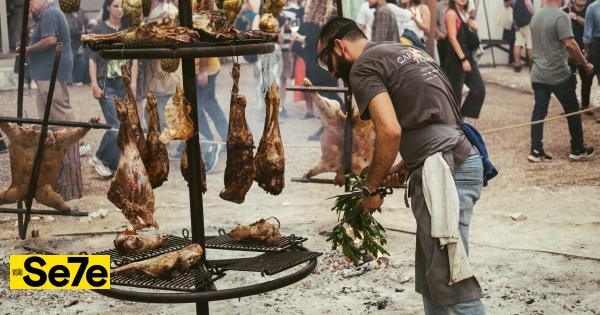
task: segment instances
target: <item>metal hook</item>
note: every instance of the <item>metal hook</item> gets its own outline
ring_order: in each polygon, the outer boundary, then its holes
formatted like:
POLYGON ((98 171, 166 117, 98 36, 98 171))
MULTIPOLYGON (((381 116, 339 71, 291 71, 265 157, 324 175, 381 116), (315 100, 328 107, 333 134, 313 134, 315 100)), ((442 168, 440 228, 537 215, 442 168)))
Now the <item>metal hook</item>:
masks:
POLYGON ((230 93, 234 96, 238 96, 239 94, 239 86, 236 81, 234 77, 233 70, 239 71, 238 70, 236 67, 233 67, 230 71, 229 73, 233 80, 234 84, 238 91, 237 93, 233 93, 233 92, 230 88, 230 93))
POLYGON ((179 85, 181 81, 180 77, 179 76, 175 74, 171 74, 170 78, 169 78, 168 82, 171 82, 172 78, 175 77, 178 79, 178 83, 177 84, 179 85))
POLYGON ((234 64, 239 63, 239 57, 240 56, 236 55, 235 50, 235 46, 232 45, 233 55, 231 56, 232 60, 232 61, 234 64), (236 60, 234 60, 234 55, 236 58, 236 60))
POLYGON ((145 70, 144 77, 148 71, 148 70, 152 70, 152 74, 148 83, 148 91, 153 93, 157 86, 157 84, 155 81, 155 86, 152 90, 150 87, 151 82, 152 83, 155 72, 156 71, 152 68, 154 67, 150 67, 145 70))
POLYGON ((104 77, 102 91, 102 97, 106 98, 107 96, 106 91, 105 93, 106 89, 107 72, 107 71, 105 68, 103 71, 104 77))

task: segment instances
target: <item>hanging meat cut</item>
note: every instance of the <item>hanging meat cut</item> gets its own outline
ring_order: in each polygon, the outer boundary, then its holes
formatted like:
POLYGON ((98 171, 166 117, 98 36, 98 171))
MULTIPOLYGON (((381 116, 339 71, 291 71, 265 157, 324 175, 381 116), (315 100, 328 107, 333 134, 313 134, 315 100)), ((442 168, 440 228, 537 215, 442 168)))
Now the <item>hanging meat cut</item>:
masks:
POLYGON ((165 118, 167 126, 163 131, 159 138, 161 142, 166 143, 171 140, 186 140, 190 138, 194 135, 194 126, 189 114, 191 110, 191 106, 184 96, 182 87, 178 83, 175 93, 168 101, 165 108, 165 118))
POLYGON ((158 224, 153 218, 155 200, 151 184, 149 178, 137 147, 135 143, 131 123, 128 121, 127 108, 122 99, 115 99, 117 115, 121 123, 117 142, 122 151, 117 170, 112 180, 107 196, 110 201, 121 210, 124 215, 131 223, 136 231, 137 230, 153 226, 158 229, 158 224))
POLYGON ((232 76, 234 81, 231 93, 229 127, 227 142, 227 159, 224 177, 225 188, 221 191, 220 196, 223 199, 240 204, 244 202, 246 194, 250 188, 253 182, 255 173, 253 157, 253 153, 254 145, 252 133, 246 120, 245 111, 247 103, 245 97, 239 93, 240 64, 234 63, 232 71, 232 76))
MULTIPOLYGON (((324 129, 324 131, 320 139, 322 155, 318 164, 310 170, 305 176, 309 178, 322 173, 329 172, 337 172, 333 183, 340 186, 345 185, 344 158, 344 127, 346 119, 346 115, 342 112, 339 102, 321 96, 313 90, 310 94, 314 104, 318 108, 324 129)), ((370 165, 373 153, 375 136, 372 122, 370 120, 364 121, 359 118, 358 111, 354 106, 352 118, 352 140, 351 171, 358 175, 366 166, 370 165)), ((307 87, 313 85, 306 77, 303 84, 307 87)))
POLYGON ((153 93, 149 92, 147 96, 148 128, 148 133, 146 139, 146 145, 148 152, 148 158, 145 163, 146 170, 148 174, 152 188, 160 187, 162 183, 168 180, 169 168, 169 159, 166 145, 159 140, 160 128, 160 123, 158 115, 158 103, 156 98, 153 93))
MULTIPOLYGON (((8 204, 26 200, 40 137, 42 130, 34 130, 25 128, 13 123, 1 122, 0 128, 7 136, 10 141, 8 146, 10 161, 12 181, 8 189, 0 192, 0 205, 8 204)), ((67 211, 71 210, 60 195, 56 193, 53 186, 60 167, 69 146, 84 137, 91 128, 76 127, 78 128, 59 128, 48 131, 36 190, 34 197, 36 201, 40 203, 60 211, 67 211)), ((94 122, 99 122, 99 116, 95 116, 89 121, 94 122)))
MULTIPOLYGON (((185 180, 189 182, 189 169, 187 149, 187 144, 184 145, 184 150, 181 157, 180 168, 182 175, 183 176, 185 180)), ((203 161, 202 154, 199 154, 200 158, 200 166, 201 182, 202 186, 201 188, 201 192, 204 193, 207 191, 206 175, 205 166, 205 162, 203 161)))
POLYGON ((145 140, 137 107, 136 97, 131 87, 131 74, 127 65, 121 65, 121 70, 123 77, 124 84, 126 88, 126 92, 124 101, 127 106, 127 110, 128 120, 131 125, 135 143, 140 153, 142 160, 146 164, 150 157, 148 151, 147 145, 145 140))
POLYGON ((145 252, 149 250, 161 247, 166 243, 168 238, 166 236, 158 235, 140 235, 134 230, 126 230, 118 234, 118 235, 113 242, 116 250, 124 254, 137 254, 145 252))
POLYGON ((203 251, 200 245, 196 244, 193 244, 180 250, 171 252, 143 261, 131 263, 111 270, 111 276, 130 275, 146 275, 155 278, 160 278, 168 280, 176 278, 181 273, 189 269, 199 261, 202 255, 203 251))
POLYGON ((280 101, 278 88, 277 84, 273 83, 270 89, 267 91, 265 99, 266 109, 266 115, 264 129, 254 160, 255 172, 256 170, 255 179, 259 186, 268 192, 274 195, 280 194, 285 185, 284 173, 285 171, 285 161, 283 145, 279 127, 278 117, 280 101))

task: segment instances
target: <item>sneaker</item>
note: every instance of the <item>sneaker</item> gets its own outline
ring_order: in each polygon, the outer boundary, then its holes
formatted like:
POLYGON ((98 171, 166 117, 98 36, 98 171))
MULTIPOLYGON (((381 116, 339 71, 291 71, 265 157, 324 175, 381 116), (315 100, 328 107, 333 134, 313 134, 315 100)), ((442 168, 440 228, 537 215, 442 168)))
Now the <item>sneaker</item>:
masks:
POLYGON ((177 161, 181 160, 182 152, 177 151, 173 153, 169 153, 168 156, 170 161, 177 161))
POLYGON ((301 118, 299 118, 303 120, 315 118, 315 115, 311 113, 307 113, 301 118))
POLYGON ((216 167, 221 149, 221 144, 211 143, 201 143, 201 149, 203 160, 205 164, 205 170, 207 174, 213 171, 216 167))
POLYGON ((548 160, 552 160, 552 157, 546 154, 545 153, 543 150, 539 151, 534 149, 532 149, 527 159, 531 162, 536 163, 542 162, 548 160))
POLYGON ((95 168, 96 172, 100 175, 104 177, 111 177, 113 176, 113 172, 100 160, 94 155, 93 157, 89 159, 89 164, 95 168))
POLYGON ((74 82, 73 85, 78 87, 83 86, 83 82, 74 82))
POLYGON ((32 81, 30 85, 29 84, 30 88, 31 89, 37 89, 37 83, 36 85, 35 81, 32 81))
POLYGON ((79 146, 79 155, 82 156, 83 156, 89 153, 91 150, 92 149, 91 144, 90 144, 86 141, 79 146))
POLYGON ((585 146, 578 150, 572 150, 569 156, 570 159, 576 161, 589 158, 593 156, 594 154, 594 148, 592 147, 585 147, 585 146))
MULTIPOLYGON (((591 111, 585 111, 584 114, 590 116, 594 116, 594 112, 590 110, 591 111)), ((581 108, 582 112, 583 110, 587 110, 590 109, 590 106, 582 106, 581 108)))

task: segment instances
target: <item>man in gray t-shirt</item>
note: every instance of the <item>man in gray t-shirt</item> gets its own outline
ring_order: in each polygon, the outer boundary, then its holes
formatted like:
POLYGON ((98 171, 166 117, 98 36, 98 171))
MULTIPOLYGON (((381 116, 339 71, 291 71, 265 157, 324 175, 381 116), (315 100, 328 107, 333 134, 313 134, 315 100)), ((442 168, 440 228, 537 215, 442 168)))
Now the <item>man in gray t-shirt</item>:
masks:
POLYGON ((480 197, 483 181, 483 167, 481 158, 460 128, 461 119, 452 88, 440 68, 428 54, 419 48, 392 42, 370 42, 352 19, 334 18, 322 28, 317 47, 317 63, 349 84, 355 96, 362 119, 371 119, 375 128, 375 143, 372 161, 364 182, 362 193, 362 205, 365 211, 371 211, 383 205, 383 197, 376 191, 386 180, 396 183, 410 171, 410 184, 408 190, 411 197, 411 207, 417 226, 415 265, 415 290, 423 296, 424 308, 428 314, 438 312, 458 314, 486 314, 482 301, 483 294, 477 279, 470 273, 459 279, 452 277, 447 247, 440 246, 440 239, 432 237, 431 216, 423 194, 424 161, 434 155, 442 154, 449 170, 456 174, 437 189, 428 190, 434 196, 456 187, 459 203, 461 222, 443 222, 458 226, 464 248, 468 248, 469 219, 475 203, 480 197), (403 159, 399 164, 393 165, 399 151, 403 159))
MULTIPOLYGON (((584 65, 588 74, 592 74, 594 70, 593 65, 587 61, 581 52, 578 45, 574 39, 570 21, 568 15, 560 9, 564 0, 548 0, 546 6, 533 16, 530 24, 532 36, 532 67, 530 76, 534 93, 535 103, 532 116, 532 121, 544 120, 547 115, 551 93, 555 95, 563 107, 566 114, 577 112, 580 108, 575 91, 575 82, 571 78, 571 73, 568 63, 569 55, 578 65, 584 65)), ((571 138, 571 151, 569 156, 570 160, 579 160, 591 157, 594 153, 594 149, 584 145, 581 115, 567 116, 568 127, 571 138)), ((531 148, 528 158, 529 162, 540 162, 553 159, 543 150, 543 122, 531 125, 531 148)))

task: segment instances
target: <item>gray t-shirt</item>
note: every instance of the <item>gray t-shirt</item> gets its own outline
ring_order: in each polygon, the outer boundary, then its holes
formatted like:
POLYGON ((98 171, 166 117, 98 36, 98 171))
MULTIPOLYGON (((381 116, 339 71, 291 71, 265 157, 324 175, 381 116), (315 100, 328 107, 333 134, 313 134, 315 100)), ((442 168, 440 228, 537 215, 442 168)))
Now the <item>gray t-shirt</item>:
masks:
POLYGON ((383 42, 368 42, 361 56, 355 61, 350 73, 350 82, 362 119, 369 119, 367 108, 372 99, 379 94, 385 92, 389 94, 393 104, 396 117, 402 129, 402 142, 415 144, 411 146, 401 145, 401 155, 408 163, 412 162, 416 165, 429 154, 447 149, 448 141, 453 141, 455 158, 460 164, 468 154, 471 146, 459 127, 458 120, 453 108, 456 104, 456 100, 449 84, 445 83, 444 75, 433 59, 426 52, 411 46, 397 43, 383 42), (431 125, 438 125, 453 126, 458 134, 449 135, 447 129, 438 129, 442 134, 433 136, 430 132, 426 138, 416 143, 404 138, 420 134, 424 130, 429 130, 431 125), (408 161, 407 157, 412 157, 412 161, 408 161))
POLYGON ((530 24, 532 36, 532 69, 530 74, 531 82, 552 85, 563 83, 570 78, 570 69, 568 65, 568 53, 562 40, 574 36, 571 27, 571 22, 567 14, 559 8, 547 6, 535 14, 530 24))
MULTIPOLYGON (((50 3, 41 13, 34 30, 29 45, 32 45, 49 36, 57 36, 57 42, 62 43, 62 48, 57 75, 57 80, 68 80, 72 77, 73 59, 71 48, 71 43, 70 30, 65 15, 57 8, 55 4, 50 3)), ((56 46, 42 51, 29 54, 28 58, 31 77, 34 80, 50 80, 52 75, 52 70, 56 53, 56 46)))

